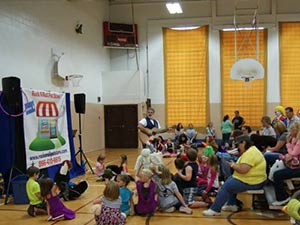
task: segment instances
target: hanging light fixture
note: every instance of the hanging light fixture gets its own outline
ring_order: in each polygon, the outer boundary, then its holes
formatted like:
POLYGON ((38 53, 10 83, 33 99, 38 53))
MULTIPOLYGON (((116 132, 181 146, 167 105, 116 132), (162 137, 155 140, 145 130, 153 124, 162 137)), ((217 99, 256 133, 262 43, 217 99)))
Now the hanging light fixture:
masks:
POLYGON ((181 6, 179 2, 170 2, 166 3, 166 6, 170 14, 179 14, 183 13, 181 6))

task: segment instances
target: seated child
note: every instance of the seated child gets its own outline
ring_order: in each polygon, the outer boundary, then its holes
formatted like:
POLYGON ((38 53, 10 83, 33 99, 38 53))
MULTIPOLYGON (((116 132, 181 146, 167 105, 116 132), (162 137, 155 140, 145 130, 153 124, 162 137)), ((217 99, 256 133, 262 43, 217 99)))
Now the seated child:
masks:
POLYGON ((198 156, 198 168, 197 181, 197 185, 203 185, 207 184, 207 176, 209 168, 209 165, 208 167, 207 162, 208 158, 203 153, 199 153, 198 156))
POLYGON ((194 197, 196 194, 198 190, 197 183, 198 165, 196 161, 197 159, 198 154, 196 150, 192 149, 191 149, 186 153, 188 161, 185 164, 183 169, 178 171, 178 176, 182 179, 183 191, 183 196, 186 203, 189 207, 194 208, 200 207, 207 206, 207 204, 203 202, 196 202, 194 201, 194 197))
POLYGON ((98 177, 96 181, 104 181, 103 177, 101 176, 104 174, 105 166, 105 155, 101 153, 101 154, 98 155, 97 160, 95 167, 95 173, 98 177))
POLYGON ((160 166, 160 174, 157 174, 158 178, 157 180, 158 202, 158 208, 163 212, 174 212, 176 209, 180 211, 191 215, 192 211, 185 203, 183 198, 178 189, 176 184, 171 178, 171 174, 168 168, 164 166, 160 166))
POLYGON ((135 213, 138 215, 150 216, 154 215, 155 210, 156 208, 157 202, 155 199, 155 183, 151 180, 153 173, 148 169, 142 169, 139 173, 138 175, 139 179, 136 183, 136 187, 138 196, 138 201, 136 205, 135 206, 135 213))
POLYGON ((40 186, 38 182, 36 180, 38 179, 39 175, 39 168, 35 167, 36 166, 32 166, 27 169, 27 173, 29 177, 29 178, 26 184, 26 191, 30 204, 27 210, 28 215, 33 216, 45 214, 47 214, 47 206, 45 202, 43 200, 41 196, 40 186))
MULTIPOLYGON (((176 184, 178 188, 180 193, 183 194, 183 185, 182 183, 183 181, 178 174, 177 172, 175 175, 173 175, 172 179, 176 184)), ((183 167, 184 169, 185 161, 180 157, 179 157, 175 159, 174 163, 177 170, 178 171, 182 171, 183 167)))
POLYGON ((164 150, 163 157, 173 156, 177 156, 176 151, 175 153, 174 143, 173 143, 171 138, 168 138, 166 143, 165 146, 164 150))
POLYGON ((53 220, 58 220, 65 219, 70 220, 75 218, 75 212, 65 207, 65 206, 60 199, 58 195, 59 191, 59 189, 55 183, 49 178, 45 178, 40 180, 41 195, 47 203, 48 214, 49 216, 48 221, 53 220))
POLYGON ((197 195, 201 195, 202 196, 202 200, 208 203, 211 203, 211 200, 207 198, 209 193, 214 193, 219 188, 218 169, 218 159, 216 155, 210 155, 208 158, 207 162, 208 168, 207 179, 207 183, 205 184, 203 184, 198 187, 198 191, 197 195))
POLYGON ((130 181, 130 177, 128 175, 124 174, 119 174, 117 177, 117 181, 120 191, 120 196, 122 200, 121 207, 120 206, 122 212, 126 214, 126 216, 130 215, 134 215, 134 207, 133 196, 133 192, 128 189, 127 187, 130 181))
POLYGON ((126 216, 123 212, 122 214, 120 209, 121 203, 120 193, 118 184, 114 181, 108 181, 108 182, 105 187, 103 194, 101 197, 93 201, 94 206, 92 208, 93 212, 94 210, 94 214, 95 220, 97 225, 124 225, 126 220, 126 216))

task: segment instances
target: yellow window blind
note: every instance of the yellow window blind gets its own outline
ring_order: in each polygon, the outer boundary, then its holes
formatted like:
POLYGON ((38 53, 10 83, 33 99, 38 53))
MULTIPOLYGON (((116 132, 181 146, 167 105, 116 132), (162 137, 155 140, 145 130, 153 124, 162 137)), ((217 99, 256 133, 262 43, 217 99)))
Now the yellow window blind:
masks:
POLYGON ((300 53, 300 22, 291 22, 289 23, 280 23, 280 69, 281 105, 285 107, 293 107, 295 114, 300 106, 299 92, 300 70, 300 63, 299 59, 300 53))
POLYGON ((207 81, 208 68, 207 67, 208 43, 208 28, 207 26, 196 29, 190 30, 174 30, 167 28, 163 28, 164 48, 165 81, 166 117, 167 125, 172 125, 181 122, 187 128, 188 123, 192 123, 195 128, 205 127, 207 120, 207 115, 209 112, 207 105, 208 88, 207 81))
MULTIPOLYGON (((228 114, 232 120, 235 110, 239 110, 241 115, 246 121, 246 123, 254 128, 261 126, 261 118, 265 113, 265 105, 266 99, 265 84, 267 71, 266 70, 266 40, 267 32, 264 30, 259 30, 259 61, 265 69, 265 74, 264 79, 255 80, 250 83, 250 87, 246 87, 244 81, 232 80, 230 76, 231 67, 235 64, 234 31, 230 32, 221 31, 221 58, 222 66, 221 64, 222 88, 222 119, 224 115, 228 114)), ((247 31, 237 31, 237 40, 238 58, 252 58, 256 59, 256 40, 255 31, 251 34, 247 31)))

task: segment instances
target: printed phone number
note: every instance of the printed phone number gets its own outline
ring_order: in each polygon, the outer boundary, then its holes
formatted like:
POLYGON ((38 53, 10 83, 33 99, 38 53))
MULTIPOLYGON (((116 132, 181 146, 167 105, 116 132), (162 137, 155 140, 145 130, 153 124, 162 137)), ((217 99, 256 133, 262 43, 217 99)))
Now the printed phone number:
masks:
POLYGON ((59 156, 55 157, 53 157, 46 159, 38 161, 38 166, 40 167, 44 167, 53 165, 61 162, 61 157, 59 156))

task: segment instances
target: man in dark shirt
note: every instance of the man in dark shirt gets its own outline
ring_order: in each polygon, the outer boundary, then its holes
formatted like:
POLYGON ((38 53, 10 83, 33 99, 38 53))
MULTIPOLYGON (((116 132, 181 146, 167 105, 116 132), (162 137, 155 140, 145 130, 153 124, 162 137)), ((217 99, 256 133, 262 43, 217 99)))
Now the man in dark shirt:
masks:
POLYGON ((239 115, 239 111, 238 110, 234 112, 235 114, 235 116, 232 120, 232 122, 234 126, 234 130, 239 129, 241 130, 242 126, 246 123, 245 122, 244 118, 239 115))

